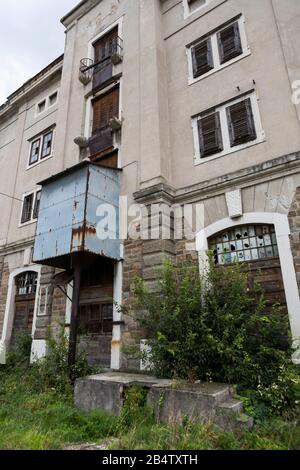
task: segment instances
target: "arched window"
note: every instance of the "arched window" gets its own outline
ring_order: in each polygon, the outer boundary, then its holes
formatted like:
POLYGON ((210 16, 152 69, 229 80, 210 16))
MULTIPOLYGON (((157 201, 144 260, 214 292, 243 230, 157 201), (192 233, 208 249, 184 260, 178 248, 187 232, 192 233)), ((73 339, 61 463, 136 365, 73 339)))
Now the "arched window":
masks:
POLYGON ((23 273, 16 277, 16 294, 19 295, 31 295, 36 293, 37 285, 37 278, 38 276, 36 272, 32 271, 28 271, 23 273))
POLYGON ((267 258, 278 257, 278 249, 274 225, 245 225, 238 227, 233 227, 214 236, 209 239, 209 249, 213 251, 215 263, 218 264, 227 264, 235 262, 239 262, 254 261, 267 258))

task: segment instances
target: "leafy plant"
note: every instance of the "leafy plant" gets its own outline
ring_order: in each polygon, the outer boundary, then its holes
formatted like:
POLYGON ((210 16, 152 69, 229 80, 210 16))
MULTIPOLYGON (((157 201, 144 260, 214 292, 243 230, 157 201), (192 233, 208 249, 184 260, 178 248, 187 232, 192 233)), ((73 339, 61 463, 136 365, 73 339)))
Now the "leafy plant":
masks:
POLYGON ((240 264, 216 267, 211 260, 209 268, 201 277, 197 268, 191 265, 174 267, 168 260, 159 274, 156 289, 149 291, 141 278, 135 279, 135 292, 136 300, 133 310, 135 319, 148 334, 148 343, 151 351, 149 359, 154 373, 160 376, 180 378, 191 380, 210 380, 238 384, 238 391, 254 390, 256 399, 264 403, 271 412, 279 413, 290 405, 296 406, 295 391, 299 373, 291 364, 291 355, 288 320, 287 316, 277 304, 273 306, 271 312, 266 307, 266 301, 259 285, 255 285, 254 292, 250 292, 248 286, 248 275, 240 264))

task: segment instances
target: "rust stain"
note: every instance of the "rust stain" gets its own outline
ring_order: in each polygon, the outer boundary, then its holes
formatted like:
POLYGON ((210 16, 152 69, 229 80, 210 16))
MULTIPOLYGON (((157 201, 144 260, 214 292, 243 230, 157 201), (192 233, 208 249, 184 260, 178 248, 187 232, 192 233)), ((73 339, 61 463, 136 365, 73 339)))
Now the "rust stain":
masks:
POLYGON ((121 341, 119 340, 114 340, 111 342, 111 346, 114 347, 116 347, 120 345, 121 343, 121 341))
POLYGON ((95 227, 88 227, 84 225, 79 227, 72 229, 71 245, 71 252, 75 250, 74 243, 72 242, 77 241, 76 246, 76 251, 84 251, 84 243, 86 235, 93 236, 91 235, 96 235, 96 231, 95 227))

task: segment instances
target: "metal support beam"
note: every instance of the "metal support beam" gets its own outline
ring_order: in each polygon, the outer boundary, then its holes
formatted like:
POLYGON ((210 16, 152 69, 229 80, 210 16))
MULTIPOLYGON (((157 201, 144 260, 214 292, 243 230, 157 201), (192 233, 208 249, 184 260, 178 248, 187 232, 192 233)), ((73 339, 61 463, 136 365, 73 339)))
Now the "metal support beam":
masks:
POLYGON ((70 378, 73 383, 75 378, 74 375, 73 367, 76 362, 76 356, 77 334, 78 321, 79 305, 80 294, 81 272, 81 268, 79 262, 79 260, 75 258, 74 261, 74 280, 72 301, 71 318, 70 326, 69 347, 68 364, 70 371, 70 378))

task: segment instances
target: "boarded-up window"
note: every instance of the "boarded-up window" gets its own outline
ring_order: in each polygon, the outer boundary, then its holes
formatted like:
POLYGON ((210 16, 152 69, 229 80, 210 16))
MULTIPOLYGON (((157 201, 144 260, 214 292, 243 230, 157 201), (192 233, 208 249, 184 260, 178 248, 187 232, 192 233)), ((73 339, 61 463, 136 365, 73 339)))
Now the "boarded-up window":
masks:
POLYGON ((230 143, 231 147, 232 147, 255 140, 257 136, 256 133, 254 120, 252 111, 251 100, 252 99, 248 98, 227 108, 226 109, 229 129, 230 139, 230 143))
POLYGON ((222 136, 221 132, 219 111, 199 119, 198 122, 199 139, 201 156, 202 157, 210 156, 223 150, 222 136))
POLYGON ((193 74, 194 78, 198 77, 210 71, 214 67, 212 53, 211 40, 209 37, 208 39, 197 44, 192 47, 192 52, 193 74))
POLYGON ((226 62, 243 53, 240 35, 238 22, 235 22, 221 31, 217 33, 219 51, 220 59, 220 63, 222 64, 226 62))
POLYGON ((96 134, 100 131, 108 127, 109 122, 110 118, 114 117, 118 117, 119 113, 119 88, 114 88, 113 90, 97 99, 93 103, 93 127, 92 132, 94 136, 96 134))

